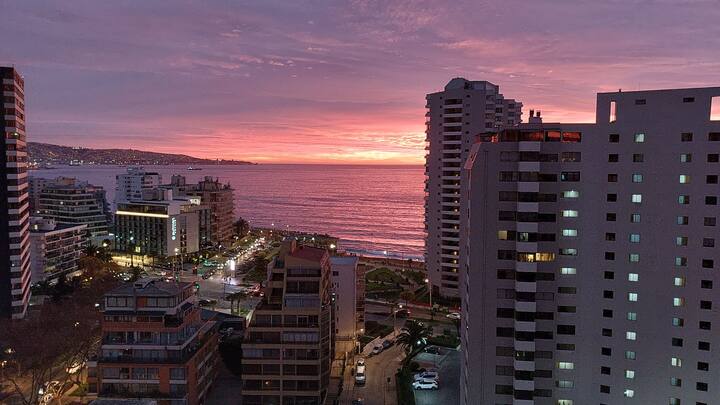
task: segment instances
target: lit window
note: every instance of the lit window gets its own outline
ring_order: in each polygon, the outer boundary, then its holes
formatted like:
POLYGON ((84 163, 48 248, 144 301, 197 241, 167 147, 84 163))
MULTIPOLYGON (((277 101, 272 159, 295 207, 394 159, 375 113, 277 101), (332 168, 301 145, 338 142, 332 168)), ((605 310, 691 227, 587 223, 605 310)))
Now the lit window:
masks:
POLYGON ((576 210, 563 210, 562 212, 562 216, 565 217, 578 217, 578 211, 576 210))
POLYGON ((637 183, 641 183, 643 180, 643 175, 641 174, 636 173, 632 175, 632 182, 637 183))
POLYGON ((681 154, 680 157, 680 161, 683 163, 687 163, 692 161, 692 154, 681 154))
POLYGON ((641 203, 642 201, 642 195, 640 194, 632 194, 631 199, 632 202, 635 203, 641 203))
POLYGON ((576 268, 566 267, 562 267, 561 270, 561 274, 566 275, 572 275, 576 274, 576 268))
POLYGON ((687 258, 685 257, 675 257, 675 265, 678 266, 687 266, 687 258))
POLYGON ((632 262, 639 262, 639 254, 635 253, 631 253, 630 255, 629 253, 629 261, 632 262))
POLYGON ((643 133, 638 133, 634 135, 634 141, 637 143, 643 143, 645 139, 645 134, 643 133))
POLYGON ((687 216, 678 216, 677 219, 677 224, 680 225, 688 225, 689 221, 689 217, 687 216))
POLYGON ((636 332, 632 331, 627 331, 626 334, 626 339, 629 340, 636 340, 636 332))
POLYGON ((507 240, 508 236, 508 231, 504 230, 500 230, 502 231, 498 231, 498 239, 501 240, 507 240))
POLYGON ((674 280, 674 285, 680 287, 686 286, 685 285, 685 278, 683 277, 675 277, 674 280))
POLYGON ((691 203, 690 202, 690 197, 687 195, 680 195, 678 198, 678 202, 683 205, 691 203))
MULTIPOLYGON (((710 120, 715 121, 720 120, 720 96, 716 96, 711 98, 711 107, 710 120)), ((614 103, 615 102, 611 102, 611 122, 613 122, 612 118, 613 114, 612 109, 612 103, 614 103)))
POLYGON ((682 361, 681 359, 676 357, 672 357, 671 360, 671 365, 674 367, 681 367, 682 365, 682 361))
POLYGON ((563 191, 563 198, 578 198, 579 196, 579 191, 573 190, 569 190, 567 191, 563 191))
POLYGON ((639 278, 639 275, 636 273, 629 273, 628 276, 628 281, 633 282, 638 282, 639 278))
POLYGON ((625 370, 625 378, 630 379, 634 379, 635 377, 635 371, 633 370, 625 370))
POLYGON ((687 246, 688 242, 688 237, 682 236, 678 237, 676 237, 676 245, 679 246, 687 246))
POLYGON ((640 241, 640 234, 630 234, 629 239, 630 242, 633 243, 639 243, 640 241))
POLYGON ((557 368, 560 369, 569 370, 573 370, 574 368, 574 363, 572 362, 558 362, 557 364, 557 368))
POLYGON ((629 360, 635 360, 636 358, 636 353, 633 351, 631 351, 629 350, 625 352, 625 358, 629 360))
POLYGON ((627 320, 632 321, 636 321, 637 319, 637 313, 635 312, 627 312, 627 320))
POLYGON ((569 237, 573 237, 577 236, 577 230, 575 229, 563 229, 562 232, 563 236, 569 237))
POLYGON ((684 306, 685 301, 684 298, 680 297, 676 297, 674 298, 673 299, 673 306, 675 307, 679 307, 684 306))
POLYGON ((559 253, 561 254, 559 255, 570 256, 577 256, 577 249, 573 248, 562 248, 559 253))
POLYGON ((683 318, 673 317, 672 320, 672 325, 676 327, 683 327, 684 325, 684 320, 683 318))
POLYGON ((573 400, 567 399, 558 399, 557 404, 558 405, 573 405, 573 400))
POLYGON ((679 183, 684 184, 686 184, 690 182, 690 176, 688 175, 680 175, 679 178, 679 183))
POLYGON ((574 384, 573 381, 565 380, 561 380, 557 381, 557 387, 560 388, 573 388, 574 384))
MULTIPOLYGON (((609 122, 612 123, 617 121, 617 105, 616 101, 611 101, 610 104, 610 111, 609 122)), ((720 117, 720 112, 718 114, 720 117)))
POLYGON ((624 396, 628 398, 630 398, 634 397, 634 390, 630 389, 625 389, 624 392, 624 396))
POLYGON ((682 379, 674 377, 672 377, 671 380, 671 385, 674 386, 678 387, 682 386, 682 379))
POLYGON ((638 294, 633 292, 629 292, 631 293, 628 293, 628 301, 635 302, 637 302, 638 298, 638 294))

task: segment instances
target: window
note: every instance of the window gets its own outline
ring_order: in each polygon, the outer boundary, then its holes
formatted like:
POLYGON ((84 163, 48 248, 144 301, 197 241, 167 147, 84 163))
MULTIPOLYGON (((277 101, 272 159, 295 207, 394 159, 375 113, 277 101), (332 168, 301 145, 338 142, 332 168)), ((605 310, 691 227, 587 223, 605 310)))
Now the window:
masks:
POLYGON ((562 197, 565 198, 578 198, 579 196, 579 192, 575 190, 570 190, 566 191, 563 191, 562 197))
POLYGON ((578 217, 578 211, 574 210, 563 210, 562 212, 562 216, 565 217, 578 217))
POLYGON ((688 225, 689 221, 689 217, 687 216, 678 216, 677 219, 677 224, 680 225, 688 225))
POLYGON ((610 375, 611 373, 611 367, 601 366, 601 374, 606 375, 610 375))
POLYGON ((625 389, 624 392, 624 396, 628 398, 630 398, 634 397, 634 390, 630 389, 625 389))
POLYGON ((632 175, 632 182, 637 183, 642 183, 643 179, 643 175, 641 174, 637 174, 637 173, 632 175))
POLYGON ((574 384, 573 381, 565 380, 559 380, 558 382, 557 380, 556 386, 559 388, 573 388, 574 384))
POLYGON ((605 260, 615 260, 615 252, 605 252, 604 256, 605 258, 605 260))
POLYGON ((684 320, 683 318, 673 317, 672 320, 672 325, 676 327, 683 327, 684 325, 684 320))
POLYGON ((559 362, 557 363, 557 367, 558 369, 567 370, 573 370, 574 368, 574 363, 572 362, 559 362))
POLYGON ((616 221, 616 213, 606 213, 606 221, 610 221, 611 222, 616 221))
POLYGON ((614 272, 612 271, 604 271, 604 279, 606 279, 610 280, 614 279, 614 272))
POLYGON ((674 280, 674 286, 680 287, 684 287, 686 282, 684 277, 675 277, 674 280))
POLYGON ((718 184, 718 176, 716 175, 706 175, 706 184, 718 184))
POLYGON ((701 280, 701 288, 706 289, 712 289, 713 287, 713 281, 711 280, 701 280))
POLYGON ((679 178, 679 183, 684 184, 686 184, 690 182, 690 176, 688 175, 680 175, 679 178))
POLYGON ((562 231, 562 235, 568 237, 573 237, 577 236, 577 230, 575 229, 563 229, 562 231))
POLYGON ((566 275, 572 275, 576 274, 576 268, 566 267, 562 267, 561 270, 561 274, 566 275))
POLYGON ((695 98, 693 97, 684 97, 683 99, 683 103, 691 103, 695 101, 695 98))
POLYGON ((634 135, 634 139, 635 143, 643 143, 645 140, 645 134, 643 133, 638 133, 634 135))
POLYGON ((610 392, 610 387, 606 385, 600 385, 600 391, 601 393, 605 393, 609 394, 610 392))
POLYGON ((692 154, 688 153, 684 154, 682 154, 680 155, 680 159, 681 163, 688 163, 692 161, 692 154))
POLYGON ((608 162, 619 162, 619 155, 617 154, 609 154, 608 157, 608 162))
POLYGON ((681 133, 681 142, 691 142, 693 138, 693 133, 681 133))
POLYGON ((634 379, 635 377, 635 371, 633 370, 625 370, 625 378, 630 379, 634 379))
POLYGON ((573 405, 573 400, 565 399, 558 399, 557 404, 558 405, 573 405))
POLYGON ((701 264, 703 268, 713 268, 714 266, 714 260, 710 259, 702 259, 702 260, 701 264))
POLYGON ((688 237, 682 236, 678 237, 676 237, 676 245, 679 246, 687 246, 688 242, 688 237))
POLYGON ((630 242, 633 243, 639 243, 640 241, 640 234, 630 234, 629 239, 630 242))
POLYGON ((610 110, 609 123, 613 123, 617 121, 617 102, 615 101, 611 101, 610 104, 610 110))
POLYGON ((671 360, 671 366, 676 367, 682 367, 682 361, 681 359, 676 357, 672 357, 671 360))
POLYGON ((720 154, 714 153, 716 154, 707 154, 707 162, 712 163, 716 163, 720 161, 720 154))
POLYGON ((704 217, 704 226, 715 226, 716 224, 716 218, 714 217, 704 217))
POLYGON ((698 344, 698 350, 705 351, 710 351, 710 342, 703 341, 699 341, 698 344))
POLYGON ((716 132, 712 132, 708 134, 708 140, 711 141, 715 142, 716 141, 720 141, 720 133, 716 132))
POLYGON ((697 369, 701 371, 709 371, 709 364, 705 362, 698 362, 697 365, 697 369))
POLYGON ((637 282, 639 279, 639 275, 636 273, 629 273, 628 276, 628 281, 633 282, 637 282))
POLYGON ((632 194, 631 198, 631 202, 634 203, 638 203, 638 204, 642 202, 642 195, 640 194, 632 194))
POLYGON ((675 260, 675 265, 678 266, 687 266, 687 258, 685 257, 676 257, 675 260))
POLYGON ((617 174, 609 174, 607 175, 608 179, 608 182, 617 182, 618 176, 617 174))
POLYGON ((612 143, 618 143, 619 141, 619 134, 610 134, 609 137, 609 142, 612 143))
POLYGON ((607 337, 612 337, 613 333, 612 329, 607 328, 603 328, 602 331, 602 336, 607 337))
POLYGON ((644 155, 642 154, 633 154, 633 162, 643 162, 644 160, 644 155))
POLYGON ((686 205, 690 203, 690 196, 686 195, 680 195, 678 198, 678 200, 679 204, 686 205))
POLYGON ((676 297, 674 298, 673 299, 673 306, 676 307, 680 307, 684 306, 685 302, 684 298, 680 297, 676 297))
POLYGON ((637 313, 635 312, 627 312, 627 320, 632 321, 636 321, 637 319, 637 313))
POLYGON ((560 179, 561 181, 568 182, 576 182, 580 181, 580 172, 561 172, 560 179))
POLYGON ((717 205, 717 196, 705 196, 705 204, 708 205, 717 205))
POLYGON ((714 238, 703 238, 703 247, 713 247, 715 246, 715 242, 714 238))
POLYGON ((611 202, 616 202, 617 200, 617 194, 613 193, 610 193, 606 195, 606 201, 611 202))
POLYGON ((640 223, 641 219, 641 217, 639 213, 635 213, 631 214, 631 222, 634 223, 640 223))
POLYGON ((608 241, 615 241, 616 239, 616 234, 614 233, 605 233, 605 240, 608 241))
POLYGON ((632 253, 628 255, 629 262, 635 263, 639 262, 639 258, 640 258, 639 254, 635 253, 632 253))
POLYGON ((636 358, 636 353, 633 351, 631 351, 629 350, 625 352, 625 358, 629 360, 635 360, 636 358))
POLYGON ((638 300, 638 294, 633 292, 629 292, 631 293, 628 293, 628 301, 633 302, 637 302, 638 300))
POLYGON ((696 389, 699 391, 708 391, 708 384, 703 382, 697 382, 696 385, 696 389))
POLYGON ((671 377, 671 384, 672 386, 681 387, 682 385, 682 379, 673 377, 672 379, 671 377))
POLYGON ((562 248, 559 250, 559 254, 565 256, 577 256, 577 249, 571 248, 562 248))
POLYGON ((627 331, 626 334, 626 340, 636 340, 637 336, 636 332, 632 331, 627 331))

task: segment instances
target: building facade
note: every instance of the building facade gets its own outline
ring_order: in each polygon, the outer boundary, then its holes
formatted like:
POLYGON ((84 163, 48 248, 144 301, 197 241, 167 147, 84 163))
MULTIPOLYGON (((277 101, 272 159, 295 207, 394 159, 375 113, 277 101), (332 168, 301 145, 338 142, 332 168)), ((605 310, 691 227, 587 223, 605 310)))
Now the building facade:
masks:
POLYGON ((356 346, 358 337, 363 333, 365 312, 365 278, 364 266, 359 265, 359 258, 355 256, 336 256, 331 258, 332 284, 334 303, 336 347, 337 354, 352 353, 356 346))
POLYGON ((498 128, 511 127, 520 123, 522 103, 503 97, 497 85, 484 81, 469 81, 462 78, 455 78, 448 83, 442 92, 432 93, 426 96, 426 136, 425 228, 426 232, 425 249, 425 261, 430 281, 437 293, 447 297, 458 297, 459 273, 459 211, 461 194, 465 176, 461 168, 478 134, 498 128))
POLYGON ((24 80, 13 67, 0 67, 0 80, 2 84, 2 92, 0 96, 3 112, 0 116, 0 126, 3 130, 0 142, 0 166, 4 169, 0 176, 0 317, 18 319, 23 318, 26 313, 30 296, 30 283, 31 277, 30 260, 29 221, 30 214, 28 198, 27 168, 28 164, 25 127, 24 80))
POLYGON ((588 404, 714 404, 720 396, 720 369, 714 366, 720 339, 712 328, 717 322, 718 251, 714 246, 720 235, 717 228, 720 164, 720 116, 710 115, 713 102, 720 114, 720 87, 712 88, 603 93, 597 95, 596 124, 545 123, 532 112, 529 124, 484 135, 473 147, 466 165, 469 185, 468 198, 462 203, 462 329, 461 404, 571 405, 588 404))
POLYGON ((171 190, 155 189, 142 192, 144 199, 124 202, 118 202, 115 214, 115 246, 116 250, 135 254, 159 257, 165 257, 197 252, 200 246, 202 224, 206 230, 209 216, 209 209, 205 206, 201 205, 199 199, 190 197, 173 197, 171 190))
POLYGON ((69 225, 86 224, 88 234, 91 238, 102 237, 108 234, 108 207, 104 188, 73 178, 59 177, 50 181, 42 182, 42 189, 33 189, 34 193, 39 191, 37 215, 45 218, 54 219, 58 224, 69 225))
POLYGON ((232 242, 233 232, 233 224, 235 220, 234 211, 234 189, 228 184, 221 184, 218 179, 207 176, 196 184, 187 185, 186 192, 187 196, 196 196, 201 198, 202 203, 210 207, 211 214, 210 233, 212 242, 222 244, 226 244, 232 242))
POLYGON ((116 175, 116 187, 115 202, 123 202, 142 199, 142 194, 143 190, 150 190, 159 187, 162 182, 162 176, 156 172, 148 172, 142 167, 128 167, 126 173, 116 175))
POLYGON ((53 283, 61 276, 72 277, 80 274, 79 267, 79 259, 83 254, 88 241, 85 224, 77 225, 58 225, 54 220, 35 217, 31 217, 30 226, 31 231, 30 235, 32 280, 33 284, 45 281, 53 283))
POLYGON ((219 357, 218 352, 218 333, 215 321, 202 319, 192 283, 179 283, 150 279, 141 279, 134 283, 128 283, 106 294, 104 298, 101 346, 97 357, 88 362, 88 391, 96 394, 101 398, 153 398, 159 405, 195 405, 204 403, 207 394, 217 374, 219 357))
POLYGON ((330 379, 331 364, 334 353, 334 326, 332 310, 330 261, 328 253, 325 249, 299 245, 293 240, 284 241, 279 253, 269 265, 268 279, 265 283, 263 300, 254 310, 244 339, 242 366, 243 394, 242 403, 246 405, 280 404, 307 405, 320 405, 325 403, 330 379))

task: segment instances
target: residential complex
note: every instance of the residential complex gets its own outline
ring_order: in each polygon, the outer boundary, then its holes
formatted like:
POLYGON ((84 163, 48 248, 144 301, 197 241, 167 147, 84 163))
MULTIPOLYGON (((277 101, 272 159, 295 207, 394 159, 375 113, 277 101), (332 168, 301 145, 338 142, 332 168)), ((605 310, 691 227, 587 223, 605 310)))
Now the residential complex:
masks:
POLYGON ((3 112, 0 116, 0 126, 3 130, 0 140, 0 166, 4 169, 0 176, 0 317, 20 319, 26 314, 30 293, 30 284, 31 274, 30 269, 29 212, 27 173, 27 153, 25 127, 24 80, 13 67, 0 67, 0 79, 2 86, 0 97, 3 112))
POLYGON ((330 380, 330 369, 334 351, 334 327, 331 294, 331 274, 329 253, 324 249, 296 244, 296 240, 292 239, 283 242, 279 253, 268 266, 268 278, 265 283, 263 300, 254 310, 244 339, 242 366, 243 394, 242 403, 246 405, 279 404, 324 405, 330 380))
POLYGON ((461 203, 462 326, 461 404, 542 404, 565 405, 606 404, 715 404, 720 396, 720 370, 715 354, 720 346, 718 300, 720 256, 717 249, 720 160, 720 116, 711 116, 711 103, 720 114, 720 87, 710 88, 603 93, 597 95, 596 124, 543 123, 538 112, 518 128, 487 132, 474 144, 465 166, 469 191, 461 203))
POLYGON ((359 264, 359 258, 355 256, 338 256, 330 258, 332 274, 332 287, 334 302, 336 349, 336 353, 352 353, 358 343, 357 338, 363 333, 365 314, 365 273, 364 266, 359 264))
POLYGON ((426 244, 425 261, 430 280, 436 292, 443 296, 458 297, 459 274, 459 242, 460 200, 465 182, 465 175, 461 168, 478 134, 499 128, 515 126, 520 123, 522 103, 503 97, 497 85, 484 81, 469 81, 462 78, 454 78, 446 85, 444 91, 427 95, 426 131, 427 153, 426 157, 425 214, 426 244))
POLYGON ((161 185, 162 181, 162 176, 158 173, 145 171, 144 167, 135 166, 128 167, 126 173, 116 175, 116 186, 115 203, 141 199, 143 190, 148 190, 153 189, 161 185))
POLYGON ((234 213, 234 189, 228 184, 221 184, 218 179, 207 176, 196 184, 188 185, 186 192, 187 196, 194 196, 201 197, 202 203, 208 205, 211 211, 211 230, 210 234, 213 242, 222 244, 231 242, 233 234, 233 224, 235 220, 234 213))
POLYGON ((174 197, 172 190, 163 189, 143 190, 143 199, 123 202, 118 202, 115 214, 115 248, 119 251, 158 257, 163 257, 179 255, 196 252, 200 249, 200 244, 203 233, 207 233, 210 211, 208 207, 200 204, 200 199, 193 197, 174 197))
POLYGON ((218 360, 218 333, 215 321, 202 319, 195 295, 192 283, 179 283, 150 279, 141 279, 134 283, 128 283, 108 293, 104 296, 101 346, 97 358, 88 362, 88 392, 97 394, 101 398, 149 398, 166 405, 191 405, 202 404, 217 374, 218 360))
POLYGON ((35 184, 32 199, 37 201, 37 210, 33 214, 41 217, 53 219, 59 224, 72 225, 78 225, 83 224, 87 225, 87 232, 91 238, 99 237, 101 238, 108 234, 108 207, 105 195, 105 191, 102 187, 93 185, 83 181, 79 181, 74 178, 60 177, 52 180, 42 181, 32 179, 35 184))
POLYGON ((54 282, 61 276, 71 277, 79 274, 79 260, 87 244, 86 224, 74 225, 57 224, 55 220, 35 217, 31 217, 30 222, 31 269, 32 273, 31 279, 33 284, 45 281, 54 282))

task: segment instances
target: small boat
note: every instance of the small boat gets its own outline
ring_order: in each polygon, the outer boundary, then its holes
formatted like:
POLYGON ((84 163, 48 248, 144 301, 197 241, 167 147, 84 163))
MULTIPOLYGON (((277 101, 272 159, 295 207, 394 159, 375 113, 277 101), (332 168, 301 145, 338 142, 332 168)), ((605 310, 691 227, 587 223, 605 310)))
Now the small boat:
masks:
POLYGON ((186 169, 191 171, 198 170, 202 170, 202 168, 199 168, 190 166, 186 169))

